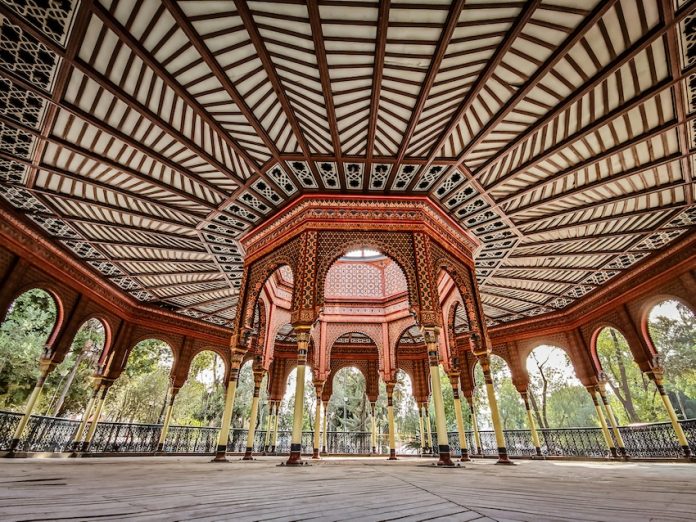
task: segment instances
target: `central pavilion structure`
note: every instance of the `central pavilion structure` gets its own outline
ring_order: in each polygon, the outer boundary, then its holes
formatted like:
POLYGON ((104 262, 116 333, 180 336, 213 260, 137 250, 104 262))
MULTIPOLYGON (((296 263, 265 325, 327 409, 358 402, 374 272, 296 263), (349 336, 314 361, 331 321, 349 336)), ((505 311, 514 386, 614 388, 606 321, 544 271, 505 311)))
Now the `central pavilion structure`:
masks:
MULTIPOLYGON (((696 443, 675 412, 665 388, 662 359, 648 329, 648 311, 658 302, 671 298, 696 311, 696 68, 696 2, 687 0, 339 1, 251 1, 4 0, 0 5, 0 317, 5 320, 19 295, 39 287, 56 302, 57 319, 38 363, 41 374, 21 413, 8 420, 0 448, 13 457, 31 451, 27 433, 42 422, 31 416, 48 377, 65 358, 82 323, 96 317, 106 330, 89 403, 76 426, 63 424, 74 454, 89 453, 110 388, 124 371, 134 346, 147 337, 164 340, 174 352, 168 403, 151 443, 166 454, 173 404, 196 355, 208 349, 224 359, 226 395, 214 460, 226 461, 237 380, 242 364, 252 359, 255 385, 245 458, 252 458, 261 384, 267 374, 270 413, 264 450, 272 453, 274 427, 290 371, 297 369, 295 397, 303 397, 307 371, 316 389, 312 458, 326 449, 325 411, 338 370, 353 365, 364 374, 371 415, 371 449, 376 448, 375 407, 381 381, 387 386, 390 459, 397 459, 392 395, 398 369, 409 375, 419 412, 421 446, 430 447, 428 403, 433 400, 439 465, 452 466, 439 368, 451 378, 461 460, 481 450, 472 397, 476 364, 483 370, 499 463, 510 463, 490 368, 490 354, 502 356, 524 403, 534 456, 544 455, 528 395, 527 355, 539 344, 553 344, 568 353, 575 374, 592 398, 606 455, 624 459, 630 452, 606 393, 606 375, 597 352, 597 333, 607 325, 623 333, 636 364, 660 397, 669 421, 669 443, 688 460, 696 443), (468 449, 464 419, 473 416, 476 448, 468 449)), ((294 403, 289 465, 301 464, 303 401, 294 403)))

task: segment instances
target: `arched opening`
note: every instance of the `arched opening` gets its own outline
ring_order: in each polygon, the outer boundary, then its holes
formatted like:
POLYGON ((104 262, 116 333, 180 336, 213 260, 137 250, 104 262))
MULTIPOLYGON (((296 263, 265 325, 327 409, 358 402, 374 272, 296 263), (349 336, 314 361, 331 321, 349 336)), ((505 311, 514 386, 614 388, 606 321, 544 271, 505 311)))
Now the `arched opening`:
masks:
POLYGON ((367 422, 369 415, 369 405, 366 395, 366 381, 362 372, 354 366, 347 366, 340 369, 332 376, 332 394, 327 408, 328 424, 329 431, 342 432, 362 432, 367 431, 367 422))
MULTIPOLYGON (((232 427, 235 429, 248 429, 251 421, 250 415, 254 389, 254 383, 253 360, 251 359, 244 363, 240 369, 232 418, 232 427)), ((264 375, 261 384, 259 396, 259 404, 265 404, 267 397, 267 375, 264 375)), ((260 409, 260 413, 255 422, 256 426, 262 425, 263 415, 263 411, 260 409)))
MULTIPOLYGON (((38 361, 42 354, 47 342, 58 324, 59 306, 53 295, 41 289, 32 289, 21 294, 11 305, 0 328, 0 408, 15 411, 21 410, 35 385, 39 375, 38 361)), ((45 392, 42 397, 50 396, 50 389, 45 392)))
POLYGON ((680 301, 668 300, 655 305, 648 314, 648 331, 655 347, 660 355, 661 362, 665 369, 665 380, 664 385, 679 418, 684 419, 696 418, 696 317, 691 309, 680 301))
MULTIPOLYGON (((526 429, 526 412, 520 394, 513 383, 510 367, 502 357, 491 353, 490 358, 491 373, 501 419, 504 430, 526 429)), ((475 379, 474 402, 480 428, 488 430, 493 428, 492 419, 485 389, 483 372, 479 363, 477 363, 474 372, 475 379)))
POLYGON ((172 424, 191 426, 205 426, 216 427, 220 425, 225 399, 225 388, 224 384, 225 366, 221 357, 215 352, 206 350, 199 353, 192 359, 187 379, 178 394, 172 411, 172 424))
POLYGON ((533 349, 527 357, 526 364, 529 377, 529 383, 528 394, 531 407, 538 425, 541 429, 597 425, 594 406, 590 396, 575 375, 570 358, 562 348, 546 345, 542 345, 533 349))
POLYGON ((109 398, 105 404, 104 411, 105 417, 116 422, 123 422, 151 424, 161 423, 163 418, 169 384, 170 372, 173 362, 173 353, 171 347, 165 342, 159 339, 152 338, 140 341, 130 351, 125 369, 114 384, 109 392, 109 398))
MULTIPOLYGON (((290 431, 292 428, 292 422, 293 408, 295 401, 295 387, 297 371, 295 366, 290 372, 286 381, 285 392, 282 400, 280 410, 279 431, 290 431)), ((312 428, 312 423, 316 396, 314 386, 312 382, 312 373, 308 370, 305 374, 305 379, 303 419, 303 431, 310 431, 312 428)))
POLYGON ((594 343, 597 356, 607 380, 608 399, 620 425, 644 422, 651 422, 665 419, 665 412, 656 387, 651 382, 648 376, 643 373, 635 361, 625 337, 617 330, 611 327, 605 327, 597 335, 594 343))
POLYGON ((47 392, 45 396, 46 403, 43 412, 48 415, 56 417, 63 416, 73 417, 80 416, 85 409, 92 392, 91 378, 97 367, 99 359, 104 349, 107 338, 107 331, 103 322, 96 318, 90 318, 78 329, 68 353, 63 361, 48 377, 46 386, 47 392))

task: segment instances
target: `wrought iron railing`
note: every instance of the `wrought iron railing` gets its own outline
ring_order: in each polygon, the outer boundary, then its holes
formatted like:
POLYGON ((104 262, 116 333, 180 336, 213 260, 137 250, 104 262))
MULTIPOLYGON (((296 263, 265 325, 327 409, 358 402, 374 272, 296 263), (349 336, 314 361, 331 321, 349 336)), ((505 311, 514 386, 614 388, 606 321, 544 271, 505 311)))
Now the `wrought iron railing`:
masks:
MULTIPOLYGON (((162 427, 158 425, 106 422, 99 422, 88 450, 92 453, 152 453, 156 451, 162 427)), ((538 429, 542 452, 545 456, 594 458, 607 456, 608 452, 601 429, 597 427, 582 428, 538 429)), ((620 431, 628 454, 635 458, 680 458, 683 454, 672 426, 669 422, 620 427, 620 431)), ((31 416, 17 450, 29 452, 61 452, 70 451, 80 421, 46 416, 31 416)), ((219 428, 213 427, 170 426, 162 452, 173 454, 211 454, 216 450, 219 428)), ((371 432, 341 432, 331 431, 326 434, 327 449, 330 454, 371 454, 371 432)), ((536 453, 529 430, 505 430, 504 435, 509 456, 517 457, 532 456, 536 453)), ((473 455, 497 456, 497 446, 494 431, 484 430, 480 434, 481 448, 476 447, 474 433, 466 432, 469 453, 473 455)), ((18 413, 0 411, 0 452, 9 449, 12 437, 21 417, 18 413)), ((247 442, 247 430, 232 429, 227 448, 230 453, 244 453, 247 442)), ((680 422, 692 451, 696 455, 696 418, 680 422)), ((288 454, 290 449, 291 431, 279 431, 276 437, 276 454, 288 454)), ((418 443, 416 438, 398 437, 398 450, 404 453, 417 453, 418 443)), ((303 432, 302 441, 303 454, 311 454, 313 447, 313 431, 303 432)), ((377 454, 387 454, 389 450, 387 434, 378 434, 377 439, 377 454)), ((266 434, 262 429, 255 432, 254 453, 262 453, 266 434)), ((452 455, 460 455, 459 437, 455 431, 448 434, 452 455)), ((433 434, 432 447, 437 447, 436 438, 433 434)))

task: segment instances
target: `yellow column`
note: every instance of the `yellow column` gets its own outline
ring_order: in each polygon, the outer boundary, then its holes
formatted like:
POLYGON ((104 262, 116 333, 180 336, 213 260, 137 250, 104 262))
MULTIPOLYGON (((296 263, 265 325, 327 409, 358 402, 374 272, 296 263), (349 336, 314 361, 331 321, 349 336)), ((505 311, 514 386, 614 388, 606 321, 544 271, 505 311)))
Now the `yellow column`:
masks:
POLYGON ((479 432, 476 413, 473 396, 467 397, 467 399, 469 406, 470 414, 472 429, 474 435, 474 439, 476 446, 476 450, 474 453, 478 455, 482 455, 483 451, 480 434, 479 432))
POLYGON ((543 457, 541 452, 540 441, 536 427, 535 421, 531 410, 527 391, 522 391, 520 393, 523 400, 527 416, 527 420, 533 444, 534 444, 536 453, 536 457, 543 457))
POLYGON ((96 404, 88 432, 82 447, 82 451, 88 451, 91 444, 99 422, 100 420, 101 413, 107 393, 112 383, 104 383, 101 388, 99 397, 95 404, 96 404))
POLYGON ((322 454, 327 455, 327 443, 328 435, 327 431, 328 427, 328 418, 327 414, 328 408, 328 401, 322 401, 324 416, 323 414, 322 445, 322 454))
POLYGON ((628 457, 627 452, 625 448, 625 444, 612 408, 607 398, 604 382, 600 382, 597 388, 602 403, 611 428, 614 435, 620 456, 627 460, 628 457))
POLYGON ((467 444, 466 436, 463 418, 459 389, 459 375, 455 373, 450 375, 450 380, 453 391, 453 399, 459 440, 461 451, 461 455, 460 460, 465 462, 470 460, 467 444))
POLYGON ((388 435, 390 452, 388 460, 397 460, 396 454, 395 429, 393 403, 393 391, 395 386, 395 382, 386 382, 387 398, 387 407, 388 427, 389 431, 388 435))
POLYGON ((278 431, 279 418, 280 414, 280 409, 281 401, 276 401, 275 414, 273 424, 273 430, 271 446, 271 454, 274 455, 276 454, 276 450, 278 431))
POLYGON ((20 442, 24 431, 30 419, 35 406, 39 398, 46 380, 48 376, 55 367, 55 363, 48 359, 41 359, 39 363, 40 365, 40 374, 36 384, 25 405, 24 409, 24 413, 15 430, 9 449, 9 453, 13 454, 20 442))
POLYGON ((266 431, 265 435, 263 453, 266 454, 269 450, 270 443, 271 437, 271 432, 273 424, 274 408, 274 401, 268 401, 268 405, 269 409, 267 417, 266 427, 266 431))
POLYGON ((322 405, 321 396, 323 388, 323 381, 315 381, 314 384, 316 392, 316 399, 315 416, 313 440, 313 454, 312 459, 317 460, 319 459, 321 435, 322 405))
POLYGON ((307 355, 309 340, 309 327, 302 327, 301 329, 295 328, 297 340, 298 354, 296 377, 295 400, 291 443, 290 456, 285 464, 290 466, 299 465, 303 464, 301 457, 302 446, 303 404, 304 401, 305 377, 307 355))
POLYGON ((480 355, 479 358, 484 375, 489 405, 493 422, 499 458, 497 464, 512 464, 507 454, 506 444, 502 427, 502 422, 497 403, 490 367, 490 355, 486 352, 484 355, 480 355))
POLYGON ((671 422, 679 443, 686 459, 692 459, 692 454, 686 438, 670 399, 664 388, 664 370, 661 366, 657 366, 652 369, 650 376, 655 383, 671 422))
POLYGON ((601 428, 605 442, 613 458, 617 458, 617 452, 606 422, 603 412, 597 397, 595 386, 591 385, 586 387, 592 399, 601 428))
POLYGON ((371 402, 371 453, 375 456, 377 453, 377 434, 376 411, 376 402, 371 402))
POLYGON ((427 401, 423 406, 423 421, 426 427, 426 443, 425 450, 426 448, 426 453, 431 454, 433 453, 432 442, 432 431, 430 415, 429 408, 429 404, 427 401))
POLYGON ((96 378, 93 392, 87 404, 80 423, 73 439, 72 448, 74 453, 81 449, 83 435, 96 400, 99 393, 100 385, 100 380, 96 378))
POLYGON ((234 403, 239 374, 239 370, 243 356, 244 351, 238 349, 233 352, 230 363, 230 373, 226 388, 225 405, 222 417, 216 452, 213 462, 227 462, 226 454, 234 403))
POLYGON ((439 458, 437 464, 439 466, 455 466, 451 458, 446 421, 440 376, 438 345, 438 334, 439 332, 437 328, 428 328, 423 331, 428 352, 432 394, 435 412, 436 430, 439 458))
POLYGON ((247 442, 244 456, 243 456, 242 460, 253 460, 253 448, 255 440, 256 423, 258 415, 258 411, 260 391, 261 384, 265 371, 261 368, 255 367, 253 371, 254 381, 254 388, 250 415, 249 426, 247 432, 247 442))
POLYGON ((164 451, 164 446, 168 433, 171 420, 174 402, 179 390, 179 387, 171 387, 170 389, 168 405, 167 405, 163 422, 163 425, 161 430, 157 448, 157 452, 160 453, 164 451))
POLYGON ((419 426, 420 440, 420 451, 421 455, 425 453, 425 443, 426 445, 425 436, 424 425, 423 412, 423 408, 421 404, 419 404, 418 407, 419 426))

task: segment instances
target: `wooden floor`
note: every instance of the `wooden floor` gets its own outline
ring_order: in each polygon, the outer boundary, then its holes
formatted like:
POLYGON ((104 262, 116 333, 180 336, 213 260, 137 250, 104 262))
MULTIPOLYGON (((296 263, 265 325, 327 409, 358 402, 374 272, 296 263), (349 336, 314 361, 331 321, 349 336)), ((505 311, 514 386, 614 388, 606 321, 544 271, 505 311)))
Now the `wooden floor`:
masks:
POLYGON ((151 457, 143 458, 49 459, 0 459, 0 520, 286 520, 593 520, 696 520, 696 464, 529 461, 520 461, 517 466, 497 466, 491 461, 477 461, 457 469, 439 469, 432 466, 432 460, 412 459, 388 462, 381 458, 327 459, 304 468, 279 468, 280 458, 261 458, 252 462, 211 463, 204 457, 151 457))

